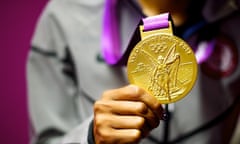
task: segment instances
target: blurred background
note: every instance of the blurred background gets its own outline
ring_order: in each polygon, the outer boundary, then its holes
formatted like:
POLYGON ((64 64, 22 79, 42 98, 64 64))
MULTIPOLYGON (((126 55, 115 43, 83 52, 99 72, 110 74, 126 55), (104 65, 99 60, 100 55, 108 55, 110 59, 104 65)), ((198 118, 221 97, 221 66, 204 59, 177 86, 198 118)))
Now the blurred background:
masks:
MULTIPOLYGON (((26 71, 26 61, 32 35, 41 12, 45 5, 48 0, 0 0, 0 67, 0 115, 0 144, 28 144, 29 138, 28 126, 29 122, 27 110, 26 71)), ((236 136, 240 135, 240 129, 239 127, 236 136)))
POLYGON ((30 41, 38 18, 47 0, 0 0, 0 68, 0 98, 1 96, 0 105, 0 112, 1 116, 0 125, 0 144, 27 144, 29 140, 28 129, 27 99, 26 94, 26 60, 28 51, 30 47, 30 41))

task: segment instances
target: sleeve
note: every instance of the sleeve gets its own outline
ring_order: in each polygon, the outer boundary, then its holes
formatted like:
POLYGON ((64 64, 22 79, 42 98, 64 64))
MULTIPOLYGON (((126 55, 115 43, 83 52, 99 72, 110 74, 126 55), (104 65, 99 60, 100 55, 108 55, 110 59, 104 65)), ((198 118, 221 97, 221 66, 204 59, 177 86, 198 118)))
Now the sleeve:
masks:
POLYGON ((79 115, 76 106, 75 99, 77 95, 77 82, 75 81, 74 68, 73 62, 71 60, 70 54, 67 47, 67 43, 60 25, 55 17, 49 14, 48 7, 41 16, 38 22, 32 41, 31 49, 28 56, 27 63, 27 75, 28 97, 28 102, 30 121, 32 130, 31 143, 34 144, 47 144, 76 143, 87 144, 88 140, 89 126, 92 120, 92 117, 86 118, 82 121, 79 119, 79 115))

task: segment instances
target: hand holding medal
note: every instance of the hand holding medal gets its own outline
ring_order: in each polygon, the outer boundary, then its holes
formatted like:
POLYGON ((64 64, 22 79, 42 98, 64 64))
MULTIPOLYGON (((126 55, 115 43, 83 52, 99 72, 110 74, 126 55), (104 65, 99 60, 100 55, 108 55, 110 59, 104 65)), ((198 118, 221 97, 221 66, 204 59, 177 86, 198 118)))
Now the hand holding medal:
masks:
POLYGON ((143 88, 156 98, 160 103, 165 104, 176 102, 184 97, 189 93, 193 86, 196 80, 197 74, 197 64, 195 56, 192 50, 188 44, 181 39, 173 35, 172 27, 172 23, 169 19, 169 13, 163 14, 143 19, 143 25, 140 26, 141 40, 134 48, 131 53, 128 60, 127 66, 128 78, 131 83, 143 88))

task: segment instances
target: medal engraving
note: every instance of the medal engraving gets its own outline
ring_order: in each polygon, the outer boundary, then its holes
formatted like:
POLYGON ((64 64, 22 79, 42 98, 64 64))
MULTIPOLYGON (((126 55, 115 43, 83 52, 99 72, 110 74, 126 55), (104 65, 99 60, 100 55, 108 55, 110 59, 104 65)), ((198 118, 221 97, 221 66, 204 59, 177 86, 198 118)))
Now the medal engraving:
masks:
POLYGON ((160 103, 170 103, 175 102, 186 96, 187 94, 192 88, 196 80, 197 74, 197 65, 196 60, 194 54, 189 46, 184 41, 177 37, 165 34, 159 35, 153 35, 146 38, 138 43, 132 51, 129 57, 127 68, 128 74, 128 78, 131 84, 135 84, 143 88, 147 91, 152 95, 156 97, 160 103))

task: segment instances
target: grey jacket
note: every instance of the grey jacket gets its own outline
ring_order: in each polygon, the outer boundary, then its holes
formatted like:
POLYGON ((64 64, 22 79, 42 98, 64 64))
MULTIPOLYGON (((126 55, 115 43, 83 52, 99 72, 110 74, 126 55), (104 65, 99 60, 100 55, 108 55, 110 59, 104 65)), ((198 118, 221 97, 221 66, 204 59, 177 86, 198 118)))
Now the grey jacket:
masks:
MULTIPOLYGON (((94 101, 98 99, 104 90, 122 87, 128 84, 125 67, 113 67, 109 66, 102 61, 98 59, 100 54, 100 42, 102 22, 103 6, 103 0, 50 0, 38 21, 32 41, 32 48, 29 54, 27 66, 29 112, 30 116, 32 130, 32 139, 31 143, 51 144, 72 143, 87 144, 88 140, 89 126, 93 118, 93 112, 92 108, 94 101)), ((170 130, 170 140, 174 140, 201 127, 214 119, 226 111, 232 104, 237 96, 240 92, 235 86, 240 84, 240 64, 238 59, 237 68, 229 76, 216 79, 213 78, 202 71, 203 67, 199 64, 199 72, 197 81, 191 92, 182 100, 169 106, 173 109, 170 130)), ((121 37, 123 50, 126 47, 141 17, 137 10, 127 2, 129 0, 122 0, 119 7, 121 19, 121 37)), ((181 142, 185 144, 210 144, 212 143, 221 144, 222 140, 222 128, 226 125, 221 121, 210 128, 197 133, 181 142)), ((220 23, 220 31, 232 37, 237 45, 237 53, 239 59, 240 53, 240 48, 239 33, 240 15, 236 15, 220 23)), ((225 3, 225 9, 224 13, 217 9, 213 11, 214 2, 211 1, 205 8, 204 14, 207 21, 213 22, 230 13, 235 9, 231 6, 225 3)), ((141 143, 152 144, 162 140, 164 123, 163 121, 159 127, 152 131, 151 136, 141 141, 141 143)), ((230 124, 234 127, 235 123, 230 124)))

